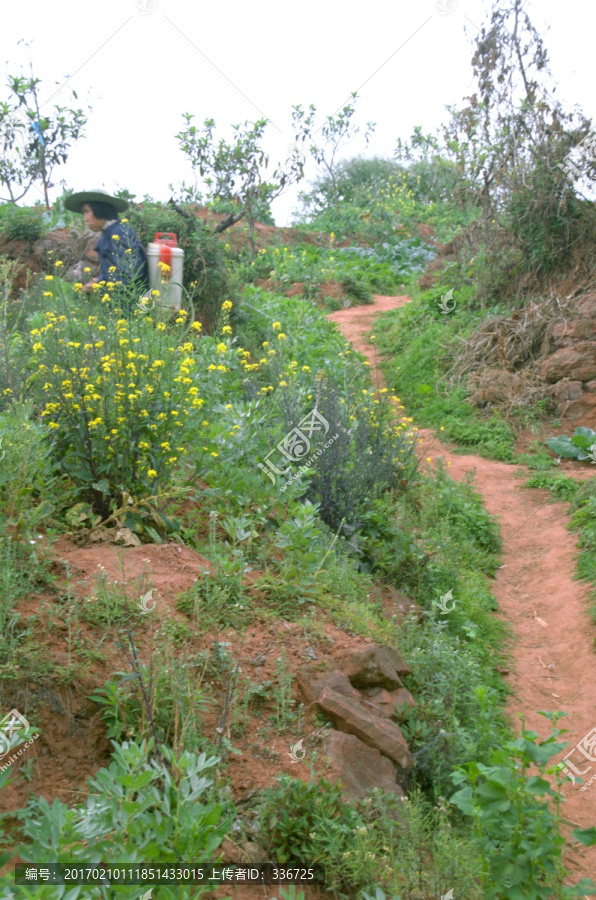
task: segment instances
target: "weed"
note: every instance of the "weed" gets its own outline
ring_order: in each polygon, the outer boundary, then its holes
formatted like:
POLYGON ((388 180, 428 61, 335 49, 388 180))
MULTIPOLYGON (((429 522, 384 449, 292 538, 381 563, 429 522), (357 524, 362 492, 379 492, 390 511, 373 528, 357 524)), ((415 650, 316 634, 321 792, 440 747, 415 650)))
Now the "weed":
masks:
POLYGON ((107 573, 104 567, 100 566, 100 571, 94 575, 94 589, 81 608, 82 617, 92 625, 104 627, 109 630, 116 626, 122 626, 140 614, 139 605, 130 599, 126 583, 118 580, 108 581, 107 573))
POLYGON ((422 896, 437 896, 452 886, 472 900, 481 900, 476 878, 480 868, 478 855, 470 840, 464 842, 450 826, 446 804, 433 808, 416 793, 408 800, 377 790, 368 798, 353 805, 343 800, 341 788, 322 779, 305 783, 282 776, 279 785, 262 792, 258 816, 260 836, 266 851, 281 864, 299 865, 307 861, 325 866, 325 889, 355 896, 374 885, 409 900, 422 896))
MULTIPOLYGON (((489 900, 504 898, 512 900, 522 896, 531 900, 544 900, 556 891, 556 896, 571 897, 596 888, 592 880, 586 878, 573 888, 563 888, 565 876, 569 874, 562 864, 562 853, 565 839, 561 832, 560 806, 562 799, 559 789, 561 780, 560 772, 555 788, 546 777, 557 771, 556 767, 548 766, 549 761, 568 745, 557 740, 564 732, 555 726, 563 713, 542 712, 553 724, 551 736, 539 742, 537 733, 526 729, 523 720, 520 738, 507 743, 493 753, 488 766, 474 761, 458 767, 453 776, 454 785, 464 786, 451 798, 451 802, 474 821, 476 839, 482 848, 484 896, 489 900)), ((575 828, 574 835, 584 843, 594 843, 593 828, 583 832, 575 828)))
POLYGON ((275 705, 275 713, 269 718, 278 730, 283 731, 297 723, 298 730, 300 730, 302 707, 301 703, 297 705, 292 695, 292 674, 287 668, 287 663, 284 651, 277 660, 277 681, 273 693, 275 705))
MULTIPOLYGON (((81 804, 69 808, 57 799, 51 804, 43 797, 31 798, 26 808, 19 812, 22 833, 27 841, 16 850, 22 860, 39 864, 69 861, 74 865, 88 863, 90 859, 116 863, 144 863, 152 860, 173 864, 182 859, 208 859, 216 852, 231 824, 233 811, 229 802, 219 803, 213 788, 213 771, 218 758, 186 751, 179 754, 164 748, 164 763, 157 763, 151 759, 152 741, 114 743, 113 759, 108 767, 100 769, 88 782, 88 794, 81 804)), ((14 879, 13 874, 0 876, 0 882, 7 897, 17 896, 11 889, 14 879)), ((196 893, 194 887, 178 886, 175 896, 187 900, 196 893)), ((119 889, 127 899, 139 896, 139 886, 119 889)), ((88 887, 87 892, 92 897, 101 897, 103 888, 88 887)))
POLYGON ((536 475, 526 481, 526 487, 545 489, 549 491, 555 499, 569 501, 573 499, 577 492, 579 485, 573 478, 567 476, 545 473, 544 474, 536 475))
POLYGON ((514 455, 514 430, 495 412, 489 415, 481 414, 468 401, 465 387, 446 388, 441 382, 457 345, 456 337, 466 337, 478 317, 468 312, 465 326, 454 316, 438 316, 435 293, 415 297, 407 306, 383 315, 375 326, 379 336, 378 347, 389 356, 383 367, 388 383, 394 385, 407 407, 411 415, 415 415, 422 425, 442 428, 445 438, 459 444, 464 448, 472 448, 481 455, 509 461, 514 455))
POLYGON ((274 683, 273 680, 268 680, 258 683, 254 682, 249 678, 245 676, 238 688, 239 699, 235 706, 232 714, 230 728, 232 736, 241 736, 246 735, 247 724, 250 712, 261 707, 270 698, 271 688, 274 683))
MULTIPOLYGON (((287 890, 281 886, 279 891, 281 900, 304 900, 305 896, 304 891, 296 891, 296 888, 292 883, 287 890)), ((277 898, 271 898, 271 900, 277 900, 277 898)))

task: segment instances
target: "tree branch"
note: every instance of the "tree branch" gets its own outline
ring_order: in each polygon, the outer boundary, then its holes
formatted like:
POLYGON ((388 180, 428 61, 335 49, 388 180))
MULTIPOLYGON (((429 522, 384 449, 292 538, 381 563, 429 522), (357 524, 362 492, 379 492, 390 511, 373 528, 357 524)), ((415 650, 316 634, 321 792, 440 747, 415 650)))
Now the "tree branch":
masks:
POLYGON ((238 222, 246 214, 246 208, 243 208, 238 214, 230 213, 213 229, 213 234, 221 233, 238 222))

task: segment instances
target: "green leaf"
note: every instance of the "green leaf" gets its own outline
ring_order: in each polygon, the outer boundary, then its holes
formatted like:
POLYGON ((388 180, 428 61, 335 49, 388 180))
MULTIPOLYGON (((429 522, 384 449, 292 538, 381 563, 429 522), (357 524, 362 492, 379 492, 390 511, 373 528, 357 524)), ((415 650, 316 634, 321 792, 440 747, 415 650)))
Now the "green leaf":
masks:
POLYGON ((579 436, 589 439, 592 444, 596 441, 596 431, 594 431, 590 428, 581 426, 575 429, 574 433, 574 437, 579 436))
POLYGON ((559 456, 566 458, 577 458, 580 451, 578 447, 571 442, 571 439, 565 436, 560 436, 562 437, 550 438, 547 441, 548 447, 559 456))
POLYGON ((550 783, 539 776, 535 776, 527 779, 526 786, 526 790, 530 793, 539 795, 548 792, 552 790, 550 783))
POLYGON ((154 543, 159 544, 163 543, 163 540, 158 533, 153 527, 148 525, 149 524, 144 523, 144 530, 152 539, 154 543))
POLYGON ((576 838, 579 842, 586 846, 591 846, 596 845, 596 827, 592 826, 586 829, 574 828, 571 835, 576 838))

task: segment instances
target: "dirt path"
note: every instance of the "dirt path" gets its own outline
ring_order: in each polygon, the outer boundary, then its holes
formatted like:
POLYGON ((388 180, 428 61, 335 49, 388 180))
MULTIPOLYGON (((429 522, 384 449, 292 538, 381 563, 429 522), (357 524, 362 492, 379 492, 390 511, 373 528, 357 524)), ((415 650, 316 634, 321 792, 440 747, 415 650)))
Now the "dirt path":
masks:
MULTIPOLYGON (((592 730, 596 735, 596 705, 590 689, 596 676, 595 629, 588 611, 589 586, 574 580, 577 554, 575 534, 567 530, 566 503, 552 503, 546 492, 524 489, 519 474, 520 467, 471 455, 456 454, 440 443, 431 431, 420 430, 425 443, 420 447, 424 457, 441 458, 451 462, 450 474, 459 481, 468 473, 475 472, 475 484, 489 513, 498 518, 503 541, 502 565, 492 586, 501 614, 512 626, 514 637, 511 649, 511 670, 506 679, 513 691, 506 707, 513 727, 519 733, 517 714, 523 715, 527 726, 545 738, 549 732, 548 721, 535 711, 560 709, 569 715, 560 725, 567 727, 569 746, 558 761, 592 730)), ((367 339, 377 314, 409 303, 409 298, 375 296, 374 304, 342 310, 329 315, 352 345, 367 357, 374 368, 373 381, 383 387, 376 346, 367 339)), ((581 828, 596 825, 596 781, 583 792, 567 778, 562 790, 565 800, 563 815, 581 828)), ((596 847, 587 849, 574 842, 566 858, 568 868, 577 876, 591 876, 596 882, 596 847)), ((570 759, 581 771, 591 767, 583 777, 584 786, 596 771, 596 766, 576 749, 570 759)))

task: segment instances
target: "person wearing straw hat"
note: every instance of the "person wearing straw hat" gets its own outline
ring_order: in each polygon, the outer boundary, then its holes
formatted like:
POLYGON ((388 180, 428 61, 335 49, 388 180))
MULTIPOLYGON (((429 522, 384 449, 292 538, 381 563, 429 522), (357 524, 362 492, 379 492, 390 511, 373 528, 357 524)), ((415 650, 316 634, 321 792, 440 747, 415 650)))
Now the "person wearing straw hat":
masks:
POLYGON ((65 199, 64 206, 69 210, 82 214, 86 225, 93 232, 103 232, 95 247, 100 260, 100 275, 83 286, 83 290, 87 292, 91 291, 95 282, 120 282, 124 285, 134 287, 144 294, 149 288, 149 278, 146 252, 133 229, 127 224, 119 220, 119 213, 128 208, 128 202, 121 198, 114 197, 102 190, 76 192, 65 199))

